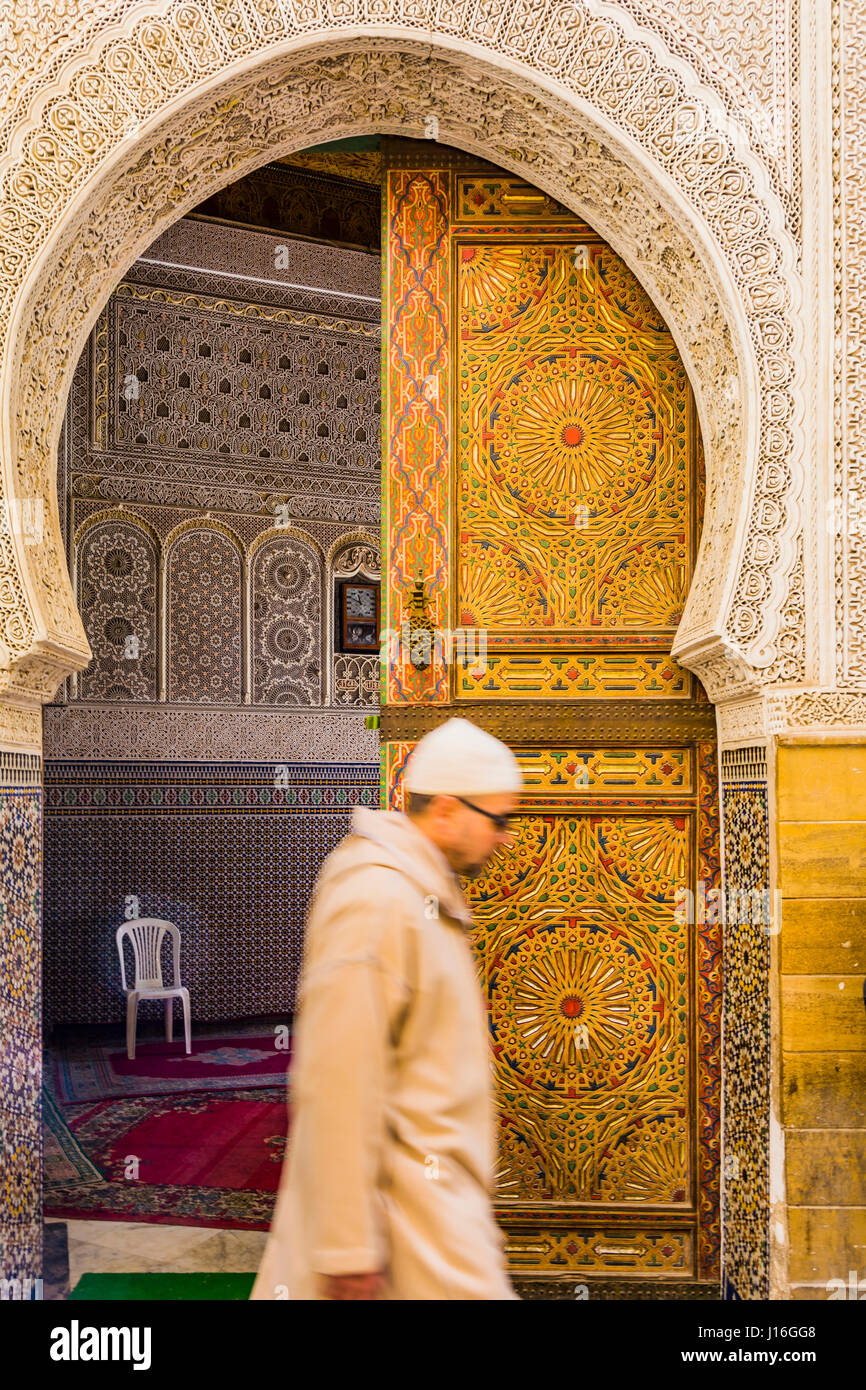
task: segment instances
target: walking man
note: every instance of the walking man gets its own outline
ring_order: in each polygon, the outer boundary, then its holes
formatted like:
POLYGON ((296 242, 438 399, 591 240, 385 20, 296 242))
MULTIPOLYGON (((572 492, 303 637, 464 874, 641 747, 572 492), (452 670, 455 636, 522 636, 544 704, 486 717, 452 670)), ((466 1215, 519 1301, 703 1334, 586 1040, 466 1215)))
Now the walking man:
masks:
POLYGON ((504 1242, 491 1210, 495 1156, 495 1115, 487 1017, 468 934, 473 922, 457 876, 476 877, 498 848, 510 842, 509 815, 516 809, 522 782, 519 764, 506 746, 465 719, 454 718, 425 736, 411 753, 405 775, 407 813, 354 808, 351 832, 325 860, 316 884, 306 934, 290 1081, 290 1135, 273 1222, 252 1299, 516 1300, 505 1270, 504 1242))

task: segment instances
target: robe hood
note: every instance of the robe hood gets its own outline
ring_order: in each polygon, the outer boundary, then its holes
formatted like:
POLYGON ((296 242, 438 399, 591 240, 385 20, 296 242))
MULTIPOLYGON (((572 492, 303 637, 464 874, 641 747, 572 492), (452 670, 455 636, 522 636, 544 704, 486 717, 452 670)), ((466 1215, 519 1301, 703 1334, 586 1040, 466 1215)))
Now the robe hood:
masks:
POLYGON ((356 805, 353 809, 351 832, 366 842, 368 849, 363 862, 387 865, 398 869, 428 895, 436 896, 449 916, 457 920, 468 932, 473 926, 473 918, 456 875, 442 852, 402 811, 376 811, 356 805))

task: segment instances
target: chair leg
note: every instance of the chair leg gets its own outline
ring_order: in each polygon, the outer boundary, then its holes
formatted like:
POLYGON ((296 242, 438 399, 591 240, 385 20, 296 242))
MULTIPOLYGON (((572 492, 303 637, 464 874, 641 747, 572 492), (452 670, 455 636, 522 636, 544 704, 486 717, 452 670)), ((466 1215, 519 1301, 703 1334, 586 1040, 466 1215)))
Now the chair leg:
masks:
POLYGON ((185 1039, 185 1050, 188 1055, 191 1051, 190 1002, 188 991, 181 996, 183 1008, 185 1039))
POLYGON ((138 996, 134 993, 130 993, 127 999, 127 1054, 130 1061, 135 1059, 138 996))
POLYGON ((169 996, 165 1001, 165 1031, 166 1041, 170 1043, 173 1041, 173 999, 169 996))

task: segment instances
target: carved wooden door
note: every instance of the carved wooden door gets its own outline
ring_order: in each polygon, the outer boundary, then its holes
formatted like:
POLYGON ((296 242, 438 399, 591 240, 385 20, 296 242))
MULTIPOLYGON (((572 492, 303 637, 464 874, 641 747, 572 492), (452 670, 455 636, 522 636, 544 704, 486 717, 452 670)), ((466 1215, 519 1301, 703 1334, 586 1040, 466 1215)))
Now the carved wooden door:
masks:
POLYGON ((420 670, 395 643, 382 685, 383 804, 402 806, 401 772, 414 741, 451 714, 464 714, 508 742, 522 763, 526 787, 518 841, 466 888, 477 923, 475 946, 488 1003, 500 1116, 499 1218, 508 1233, 511 1270, 536 1277, 708 1278, 718 1271, 718 1209, 720 926, 701 906, 720 880, 714 713, 694 678, 669 657, 695 561, 704 487, 699 432, 689 383, 670 333, 634 276, 614 251, 566 209, 509 174, 424 142, 388 141, 383 258, 385 623, 404 634, 417 581, 431 621, 451 636, 420 670))

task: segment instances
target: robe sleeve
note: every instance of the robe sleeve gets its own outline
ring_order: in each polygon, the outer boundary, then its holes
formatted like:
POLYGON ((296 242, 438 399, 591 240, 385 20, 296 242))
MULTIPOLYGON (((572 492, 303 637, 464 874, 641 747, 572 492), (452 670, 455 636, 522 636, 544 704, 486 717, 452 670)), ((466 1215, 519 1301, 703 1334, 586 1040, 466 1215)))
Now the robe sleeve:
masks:
POLYGON ((318 900, 308 930, 296 1028, 296 1050, 291 1087, 293 1106, 302 1135, 300 1171, 311 1268, 319 1274, 364 1273, 384 1269, 388 1259, 379 1189, 385 1143, 388 1080, 400 1027, 412 994, 406 967, 407 932, 411 931, 405 898, 393 891, 394 874, 387 870, 351 875, 351 895, 333 888, 318 900))

